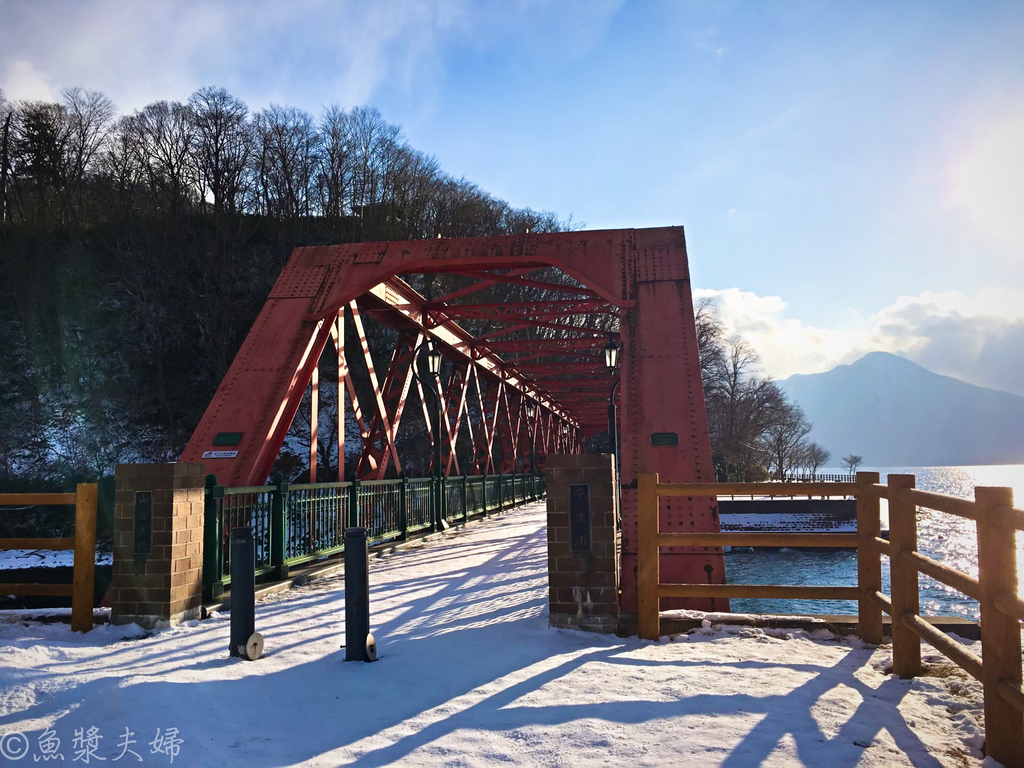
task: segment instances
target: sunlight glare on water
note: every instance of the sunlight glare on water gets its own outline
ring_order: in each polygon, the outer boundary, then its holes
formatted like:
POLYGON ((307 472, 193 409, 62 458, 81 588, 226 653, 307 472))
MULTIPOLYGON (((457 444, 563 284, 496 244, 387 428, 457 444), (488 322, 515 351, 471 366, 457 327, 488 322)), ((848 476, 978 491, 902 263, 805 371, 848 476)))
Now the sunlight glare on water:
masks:
MULTIPOLYGON (((842 585, 856 585, 856 555, 852 552, 779 552, 759 551, 751 553, 729 553, 726 560, 727 579, 734 583, 764 583, 842 585)), ((916 477, 916 488, 973 500, 975 486, 1008 487, 1014 488, 1014 507, 1024 508, 1024 465, 997 465, 990 466, 862 468, 866 471, 878 471, 884 484, 889 474, 911 474, 916 477)), ((918 548, 921 553, 974 577, 978 574, 976 526, 973 521, 919 507, 918 514, 918 548)), ((960 616, 973 619, 979 618, 978 604, 955 590, 921 574, 921 614, 960 616)), ((849 601, 791 601, 731 600, 734 611, 794 613, 856 613, 856 603, 849 601)), ((1018 583, 1024 583, 1024 536, 1017 533, 1018 583)), ((889 594, 888 559, 883 557, 884 578, 883 591, 889 594)))

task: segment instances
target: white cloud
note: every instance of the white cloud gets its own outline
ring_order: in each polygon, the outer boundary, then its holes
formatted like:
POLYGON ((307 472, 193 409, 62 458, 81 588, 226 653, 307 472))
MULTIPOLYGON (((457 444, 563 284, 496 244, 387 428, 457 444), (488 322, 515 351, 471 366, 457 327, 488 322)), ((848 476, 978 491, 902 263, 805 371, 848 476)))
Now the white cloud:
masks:
POLYGON ((4 27, 0 34, 0 85, 17 97, 18 72, 35 72, 37 82, 75 85, 105 91, 124 109, 135 109, 157 99, 182 99, 202 85, 223 85, 261 103, 277 100, 292 103, 315 82, 320 102, 362 103, 386 77, 417 68, 430 54, 438 31, 452 26, 460 16, 460 3, 435 4, 417 0, 401 3, 335 3, 322 0, 299 2, 197 3, 157 1, 125 5, 121 0, 96 0, 57 7, 44 3, 6 6, 4 27))
POLYGON ((54 100, 55 95, 46 76, 35 68, 31 62, 23 59, 9 59, 3 69, 0 84, 6 98, 12 101, 19 100, 54 100))
POLYGON ((446 53, 455 46, 521 48, 529 55, 532 46, 549 45, 556 38, 566 56, 579 55, 599 42, 621 1, 558 3, 547 0, 527 0, 482 6, 469 0, 398 0, 394 2, 317 0, 220 2, 89 0, 73 3, 16 3, 0 1, 4 16, 0 31, 0 85, 11 98, 47 98, 71 85, 105 92, 126 112, 159 99, 184 99, 198 87, 220 84, 258 109, 272 102, 292 104, 314 110, 321 104, 336 103, 346 106, 367 103, 384 83, 419 97, 441 76, 446 53), (48 97, 42 86, 52 86, 48 97))
POLYGON ((1009 289, 987 289, 970 296, 957 291, 900 297, 857 328, 819 328, 787 316, 785 300, 777 296, 762 296, 734 288, 723 290, 695 289, 695 298, 710 297, 717 303, 728 333, 741 337, 757 349, 769 374, 780 379, 793 374, 821 372, 855 360, 872 350, 888 351, 905 356, 931 370, 980 385, 1024 395, 1024 291, 1009 289))

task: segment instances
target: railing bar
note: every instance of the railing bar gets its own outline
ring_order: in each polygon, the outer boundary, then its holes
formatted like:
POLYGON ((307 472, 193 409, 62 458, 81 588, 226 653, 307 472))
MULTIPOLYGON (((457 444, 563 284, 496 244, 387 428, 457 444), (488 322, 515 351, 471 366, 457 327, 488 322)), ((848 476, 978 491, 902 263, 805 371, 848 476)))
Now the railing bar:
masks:
POLYGON ((871 483, 859 487, 860 490, 882 498, 889 499, 889 487, 886 485, 878 483, 871 483))
POLYGON ((76 493, 11 493, 9 494, 0 494, 0 506, 23 506, 75 505, 76 501, 76 493))
POLYGON ((995 606, 1002 612, 1018 620, 1024 620, 1024 600, 1017 596, 1005 591, 997 594, 993 600, 995 606))
POLYGON ((270 486, 252 486, 248 487, 224 487, 224 496, 234 496, 250 494, 257 494, 267 492, 270 486))
POLYGON ((73 550, 75 546, 75 538, 2 538, 0 541, 0 550, 51 550, 55 551, 68 550, 73 550))
POLYGON ((718 597, 764 599, 799 599, 822 600, 828 599, 857 600, 860 596, 859 587, 831 587, 804 585, 761 585, 739 584, 659 584, 657 588, 657 597, 718 597))
POLYGON ((854 533, 844 534, 761 532, 756 533, 746 532, 725 532, 723 533, 659 533, 657 539, 659 547, 678 546, 742 546, 793 547, 856 548, 859 542, 858 535, 854 533))
POLYGON ((980 600, 980 586, 978 580, 915 551, 904 551, 897 553, 896 557, 912 564, 922 573, 965 594, 975 600, 980 600))
POLYGON ((345 548, 342 546, 336 546, 313 553, 287 558, 285 562, 288 566, 301 564, 342 552, 345 548))
POLYGON ((892 602, 890 598, 884 594, 878 591, 874 591, 867 596, 883 609, 882 610, 887 614, 891 616, 892 614, 892 602))
POLYGON ((0 594, 9 595, 32 596, 73 596, 74 585, 70 583, 52 584, 24 583, 0 583, 0 594))
POLYGON ((659 483, 657 491, 659 496, 710 496, 733 495, 779 496, 834 495, 853 495, 862 487, 855 483, 796 483, 764 482, 762 483, 695 483, 691 484, 673 483, 659 483))
POLYGON ((909 501, 916 505, 976 521, 978 517, 977 508, 973 500, 912 488, 904 488, 898 492, 909 501))
POLYGON ((977 680, 982 680, 982 659, 927 622, 917 614, 905 613, 900 616, 900 623, 912 631, 931 645, 977 680))
POLYGON ((872 537, 871 541, 878 549, 880 553, 891 557, 891 549, 889 540, 879 537, 872 537))
POLYGON ((1008 507, 1010 506, 999 506, 991 510, 990 515, 990 519, 997 524, 1003 527, 1018 530, 1024 530, 1024 510, 1008 507))

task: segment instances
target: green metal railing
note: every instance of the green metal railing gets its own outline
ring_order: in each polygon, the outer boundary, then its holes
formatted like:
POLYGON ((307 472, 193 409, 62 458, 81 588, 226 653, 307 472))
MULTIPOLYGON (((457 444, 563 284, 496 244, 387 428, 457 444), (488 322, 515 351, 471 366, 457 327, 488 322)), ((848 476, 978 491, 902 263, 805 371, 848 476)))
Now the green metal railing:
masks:
POLYGON ((439 529, 441 518, 450 523, 498 512, 544 496, 544 476, 506 475, 446 477, 439 480, 425 478, 309 484, 281 484, 253 487, 233 488, 218 486, 214 476, 207 477, 204 540, 204 598, 219 599, 230 584, 230 532, 235 527, 252 526, 256 545, 256 575, 284 579, 290 568, 344 551, 344 532, 347 527, 365 527, 371 545, 407 538, 410 533, 439 529), (440 512, 434 515, 435 503, 440 512))

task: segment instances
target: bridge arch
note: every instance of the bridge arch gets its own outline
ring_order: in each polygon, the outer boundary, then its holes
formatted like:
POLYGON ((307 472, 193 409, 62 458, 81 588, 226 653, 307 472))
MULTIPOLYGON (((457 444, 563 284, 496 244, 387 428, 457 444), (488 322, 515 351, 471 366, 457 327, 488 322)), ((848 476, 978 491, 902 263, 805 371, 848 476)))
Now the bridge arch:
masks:
MULTIPOLYGON (((558 325, 558 309, 501 304, 463 305, 454 293, 433 301, 422 298, 400 276, 428 272, 452 272, 484 283, 537 284, 530 274, 554 266, 575 280, 572 312, 612 311, 619 316, 621 477, 622 481, 622 609, 635 610, 636 531, 637 525, 635 479, 639 471, 656 472, 667 482, 711 482, 713 476, 683 228, 671 227, 302 247, 294 251, 181 457, 183 461, 200 461, 226 485, 263 484, 308 388, 315 383, 321 354, 332 342, 344 363, 346 312, 358 335, 363 312, 388 313, 401 332, 383 387, 374 382, 376 406, 371 423, 364 426, 363 472, 381 472, 398 461, 392 422, 412 384, 409 373, 412 355, 421 339, 432 338, 466 370, 460 400, 474 375, 496 381, 497 400, 491 413, 481 398, 480 410, 492 425, 483 435, 493 443, 501 419, 501 438, 516 457, 523 434, 522 405, 535 401, 538 415, 526 428, 532 435, 545 434, 545 451, 582 452, 586 437, 604 427, 609 383, 593 384, 594 356, 614 333, 570 334, 551 350, 580 354, 557 386, 531 375, 514 342, 472 338, 457 323, 458 318, 489 310, 509 318, 558 325), (384 397, 398 397, 390 407, 384 397)), ((667 581, 724 583, 722 552, 709 548, 664 552, 661 566, 667 581)), ((714 498, 665 500, 660 513, 662 531, 718 531, 717 507, 714 498)), ((711 608, 710 601, 688 601, 688 607, 711 608)))

